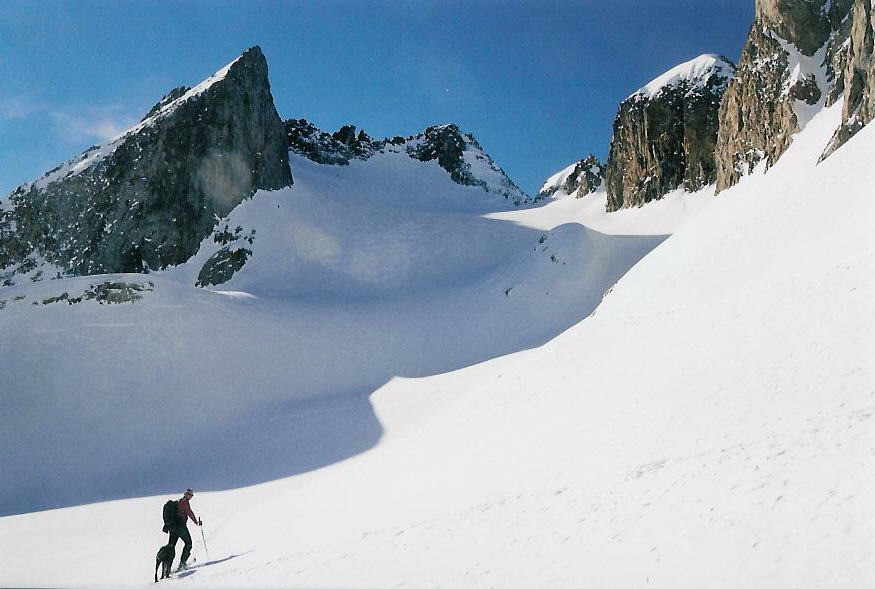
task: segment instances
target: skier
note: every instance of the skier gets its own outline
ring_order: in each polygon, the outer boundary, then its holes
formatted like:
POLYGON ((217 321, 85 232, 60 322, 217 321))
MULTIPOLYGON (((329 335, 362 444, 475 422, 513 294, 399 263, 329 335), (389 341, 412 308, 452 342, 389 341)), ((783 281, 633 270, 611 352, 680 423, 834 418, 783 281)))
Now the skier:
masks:
POLYGON ((179 565, 178 570, 183 570, 187 568, 187 563, 192 547, 192 540, 189 532, 187 528, 187 521, 189 517, 197 526, 202 526, 202 521, 194 515, 190 505, 190 500, 194 495, 193 490, 189 488, 185 492, 183 496, 178 503, 177 522, 169 527, 169 535, 168 545, 175 547, 178 539, 182 539, 184 543, 179 565))

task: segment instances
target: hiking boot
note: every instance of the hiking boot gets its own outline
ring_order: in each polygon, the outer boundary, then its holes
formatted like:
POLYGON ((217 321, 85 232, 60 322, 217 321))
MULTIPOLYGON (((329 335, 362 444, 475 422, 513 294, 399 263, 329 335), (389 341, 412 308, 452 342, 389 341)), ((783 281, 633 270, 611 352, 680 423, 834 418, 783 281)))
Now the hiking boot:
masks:
POLYGON ((177 572, 183 571, 187 569, 189 567, 188 566, 186 562, 180 562, 177 569, 177 572))

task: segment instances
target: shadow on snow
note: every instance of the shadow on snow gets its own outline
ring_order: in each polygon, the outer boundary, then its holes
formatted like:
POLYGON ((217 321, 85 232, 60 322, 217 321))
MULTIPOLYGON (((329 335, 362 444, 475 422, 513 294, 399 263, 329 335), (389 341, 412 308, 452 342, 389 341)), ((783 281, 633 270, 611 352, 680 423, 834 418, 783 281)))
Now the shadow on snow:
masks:
POLYGON ((240 301, 201 290, 158 284, 153 297, 134 305, 35 308, 17 315, 0 310, 0 402, 5 407, 0 446, 11 449, 0 456, 0 516, 121 498, 178 492, 190 486, 202 491, 236 488, 302 473, 341 461, 376 446, 383 433, 368 396, 395 376, 418 377, 443 373, 540 345, 587 317, 598 306, 604 292, 667 236, 607 236, 573 223, 545 232, 502 221, 480 218, 492 235, 498 234, 516 247, 494 271, 465 277, 437 294, 419 291, 375 300, 332 304, 301 300, 240 301))

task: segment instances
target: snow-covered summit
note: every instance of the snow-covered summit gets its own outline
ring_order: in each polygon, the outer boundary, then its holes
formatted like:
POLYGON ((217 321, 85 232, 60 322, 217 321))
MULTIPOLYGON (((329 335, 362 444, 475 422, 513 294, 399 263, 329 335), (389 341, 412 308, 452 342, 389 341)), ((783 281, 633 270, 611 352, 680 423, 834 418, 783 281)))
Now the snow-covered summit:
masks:
POLYGON ((578 162, 576 162, 549 177, 539 191, 539 194, 554 193, 559 190, 576 168, 578 162))
POLYGON ((412 158, 422 161, 437 161, 441 168, 448 172, 455 183, 467 186, 476 186, 491 194, 498 195, 515 206, 533 202, 532 198, 519 188, 486 152, 472 134, 464 132, 454 123, 431 126, 416 135, 375 140, 362 130, 357 133, 355 125, 345 125, 333 134, 323 131, 305 119, 289 119, 284 122, 290 150, 317 163, 333 165, 348 165, 352 159, 367 160, 377 154, 396 153, 405 153, 412 158))
POLYGON ((490 193, 500 195, 515 205, 531 202, 531 198, 516 185, 485 151, 472 134, 463 132, 454 123, 430 127, 407 141, 406 150, 410 156, 423 161, 437 160, 441 167, 448 171, 455 182, 465 185, 478 186, 490 193))
POLYGON ((605 166, 595 155, 591 155, 567 167, 548 178, 538 193, 540 199, 552 197, 556 195, 573 195, 580 198, 594 192, 603 185, 605 176, 605 166))
POLYGON ((715 76, 722 79, 727 83, 733 77, 735 70, 735 65, 725 57, 713 54, 703 54, 696 58, 678 65, 664 73, 633 93, 630 97, 641 97, 651 99, 657 96, 668 88, 674 88, 686 82, 688 92, 704 87, 715 76))

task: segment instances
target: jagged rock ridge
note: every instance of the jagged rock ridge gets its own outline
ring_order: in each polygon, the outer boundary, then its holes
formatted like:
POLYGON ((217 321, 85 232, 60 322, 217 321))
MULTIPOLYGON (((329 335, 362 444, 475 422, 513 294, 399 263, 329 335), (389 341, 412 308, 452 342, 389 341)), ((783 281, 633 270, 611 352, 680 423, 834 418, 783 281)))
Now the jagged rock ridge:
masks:
POLYGON ((14 283, 14 275, 31 272, 41 265, 59 274, 82 275, 121 272, 139 272, 179 264, 190 258, 220 218, 259 189, 278 189, 292 184, 285 133, 271 96, 266 59, 256 46, 193 89, 177 88, 162 99, 136 127, 47 173, 44 177, 16 189, 0 213, 0 284, 14 283))
POLYGON ((714 55, 704 55, 670 70, 633 94, 621 104, 616 118, 606 172, 607 211, 641 205, 659 198, 683 185, 687 190, 696 191, 716 180, 716 165, 714 154, 717 137, 719 105, 736 67, 727 58, 714 55))
POLYGON ((529 204, 534 200, 521 190, 493 160, 471 134, 462 132, 456 124, 432 126, 417 135, 374 140, 364 131, 357 131, 354 125, 345 125, 335 133, 326 133, 305 119, 291 119, 284 122, 289 150, 318 163, 332 165, 348 165, 353 159, 366 160, 375 155, 389 151, 404 152, 412 158, 422 161, 436 161, 450 176, 454 182, 467 186, 477 186, 490 193, 499 194, 516 205, 529 204))
POLYGON ((591 154, 585 158, 567 167, 547 180, 538 195, 539 199, 550 198, 560 191, 577 198, 581 198, 595 192, 603 185, 605 176, 605 166, 595 155, 591 154))
POLYGON ((283 122, 288 144, 289 150, 299 154, 311 160, 321 164, 340 165, 348 165, 350 159, 367 159, 375 150, 376 143, 363 131, 355 133, 356 127, 352 125, 345 125, 335 133, 329 134, 319 129, 313 124, 305 119, 290 119, 283 122))
POLYGON ((729 188, 763 161, 767 168, 775 163, 789 146, 793 136, 806 123, 806 112, 819 103, 834 99, 844 85, 843 68, 847 59, 846 42, 853 0, 757 0, 755 19, 745 45, 736 75, 725 94, 721 108, 717 148, 717 191, 729 188))

